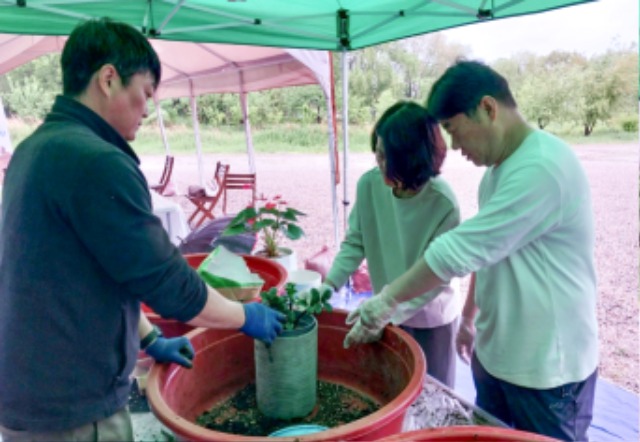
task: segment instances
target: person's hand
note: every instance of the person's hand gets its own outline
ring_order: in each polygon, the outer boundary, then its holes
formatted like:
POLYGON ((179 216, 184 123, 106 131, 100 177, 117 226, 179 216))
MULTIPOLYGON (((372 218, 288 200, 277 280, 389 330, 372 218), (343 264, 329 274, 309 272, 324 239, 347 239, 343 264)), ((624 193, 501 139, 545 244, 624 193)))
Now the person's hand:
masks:
POLYGON ((471 356, 473 352, 475 335, 476 333, 475 327, 472 319, 466 318, 463 317, 457 332, 455 343, 457 352, 459 356, 466 364, 470 364, 471 356))
POLYGON ((192 368, 192 362, 195 352, 191 343, 186 337, 166 338, 159 335, 144 351, 157 362, 163 363, 168 362, 173 362, 187 368, 192 368))
POLYGON ((358 319, 353 326, 347 335, 344 340, 343 345, 345 349, 349 348, 353 344, 360 344, 371 343, 377 341, 381 338, 384 329, 371 329, 363 325, 360 319, 358 319))
POLYGON ((245 315, 245 322, 240 331, 253 338, 262 341, 267 344, 271 344, 276 337, 280 334, 283 328, 283 323, 286 319, 285 315, 260 303, 254 302, 253 303, 243 304, 245 315))
POLYGON ((375 295, 364 302, 347 316, 346 323, 348 325, 355 324, 347 335, 343 344, 345 348, 349 348, 350 344, 369 343, 379 339, 381 337, 383 329, 391 319, 396 309, 397 303, 386 291, 387 287, 386 285, 379 294, 375 295))

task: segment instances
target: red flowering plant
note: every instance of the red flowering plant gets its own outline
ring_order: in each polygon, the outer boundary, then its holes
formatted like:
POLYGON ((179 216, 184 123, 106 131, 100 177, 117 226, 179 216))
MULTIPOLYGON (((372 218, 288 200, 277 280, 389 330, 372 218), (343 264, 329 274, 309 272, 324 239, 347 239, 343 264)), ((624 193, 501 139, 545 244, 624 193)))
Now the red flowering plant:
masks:
POLYGON ((265 252, 267 257, 275 257, 279 256, 280 241, 285 237, 291 240, 297 240, 303 236, 304 232, 297 224, 298 218, 307 214, 287 206, 287 202, 278 195, 270 199, 265 197, 257 198, 264 204, 259 207, 249 206, 238 213, 230 222, 221 234, 225 237, 244 233, 261 233, 265 252))

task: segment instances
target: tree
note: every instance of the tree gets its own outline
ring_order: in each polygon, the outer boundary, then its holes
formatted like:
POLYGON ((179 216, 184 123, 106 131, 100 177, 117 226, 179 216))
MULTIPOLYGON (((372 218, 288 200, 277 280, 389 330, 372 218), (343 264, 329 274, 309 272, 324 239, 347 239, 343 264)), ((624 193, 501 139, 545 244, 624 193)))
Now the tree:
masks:
POLYGON ((50 54, 38 58, 29 63, 19 67, 5 75, 5 81, 2 87, 6 88, 4 96, 9 113, 17 115, 27 120, 41 120, 50 109, 57 94, 62 91, 61 71, 59 62, 60 54, 50 54))
POLYGON ((390 88, 393 82, 393 72, 388 54, 386 49, 383 44, 382 46, 371 47, 356 51, 350 54, 349 71, 349 94, 358 97, 358 101, 369 111, 371 121, 376 120, 376 106, 382 93, 386 90, 390 88))
POLYGON ((567 105, 572 102, 572 97, 575 93, 574 85, 577 80, 572 73, 583 70, 588 64, 586 59, 578 54, 566 52, 553 52, 546 56, 537 56, 530 54, 521 54, 517 56, 517 71, 512 75, 516 78, 514 92, 523 114, 530 120, 535 122, 540 129, 547 127, 552 121, 561 122, 565 120, 569 112, 567 105))
POLYGON ((575 76, 577 80, 575 87, 576 94, 573 102, 575 119, 583 128, 583 135, 589 136, 598 122, 605 121, 611 117, 613 106, 620 97, 623 91, 622 82, 618 72, 610 68, 608 55, 594 57, 590 64, 590 69, 581 71, 575 76))

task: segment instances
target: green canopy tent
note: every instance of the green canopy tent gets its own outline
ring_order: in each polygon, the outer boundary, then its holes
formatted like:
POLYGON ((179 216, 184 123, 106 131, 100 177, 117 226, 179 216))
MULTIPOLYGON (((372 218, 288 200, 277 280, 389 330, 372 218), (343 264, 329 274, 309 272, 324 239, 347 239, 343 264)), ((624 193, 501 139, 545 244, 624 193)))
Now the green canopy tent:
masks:
POLYGON ((342 53, 343 105, 342 109, 343 141, 343 184, 345 205, 344 220, 346 226, 348 137, 347 76, 346 52, 386 42, 460 26, 546 11, 595 0, 289 0, 132 0, 128 1, 116 0, 0 0, 0 33, 52 35, 68 35, 80 20, 104 16, 133 25, 150 38, 157 39, 330 50, 342 53))
POLYGON ((468 24, 539 12, 594 0, 336 0, 157 0, 0 0, 0 32, 19 34, 68 35, 78 21, 94 17, 105 16, 134 25, 150 37, 160 39, 330 50, 337 51, 358 49, 394 40, 468 24))

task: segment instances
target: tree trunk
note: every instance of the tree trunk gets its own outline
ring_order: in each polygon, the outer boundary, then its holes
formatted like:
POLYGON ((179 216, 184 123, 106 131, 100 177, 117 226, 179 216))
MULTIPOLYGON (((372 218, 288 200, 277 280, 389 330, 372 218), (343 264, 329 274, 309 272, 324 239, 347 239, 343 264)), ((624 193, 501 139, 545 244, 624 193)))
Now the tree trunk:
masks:
POLYGON ((588 136, 592 133, 594 124, 585 124, 584 127, 584 136, 588 136))

